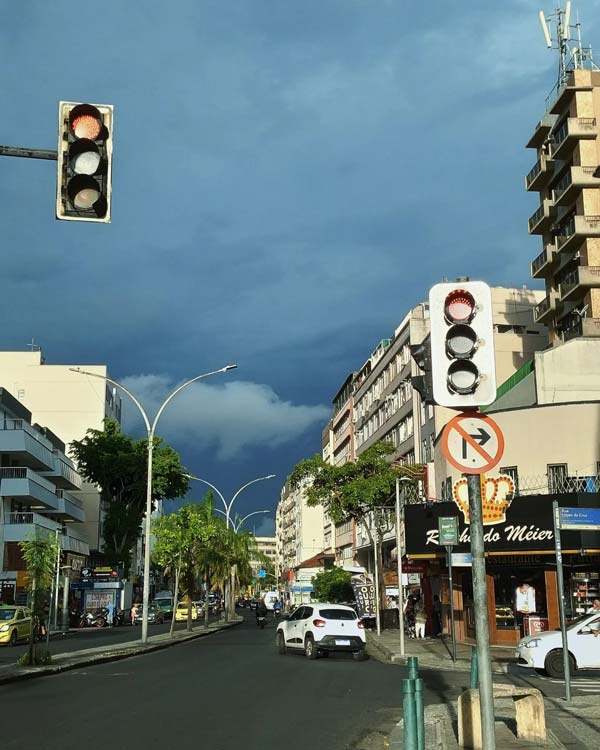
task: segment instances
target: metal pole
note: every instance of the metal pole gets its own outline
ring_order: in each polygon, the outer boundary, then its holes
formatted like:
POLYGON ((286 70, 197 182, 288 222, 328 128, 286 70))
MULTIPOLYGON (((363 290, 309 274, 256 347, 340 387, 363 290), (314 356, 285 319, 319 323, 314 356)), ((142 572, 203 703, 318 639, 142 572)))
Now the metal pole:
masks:
POLYGON ((56 572, 54 592, 54 630, 58 630, 58 610, 59 588, 60 564, 61 549, 60 545, 59 536, 59 530, 57 530, 56 535, 58 546, 57 553, 56 568, 56 572))
POLYGON ((560 533, 560 519, 558 501, 553 501, 553 515, 556 559, 557 567, 557 581, 559 605, 559 614, 562 640, 563 662, 565 685, 565 696, 566 702, 571 702, 571 687, 568 642, 564 603, 564 585, 562 561, 562 553, 560 533))
POLYGON ((483 522, 482 513, 481 483, 479 475, 467 474, 470 518, 470 529, 472 562, 473 592, 479 674, 480 709, 481 713, 483 747, 487 750, 496 750, 493 689, 489 642, 489 633, 487 611, 487 596, 483 522))
POLYGON ((380 609, 380 596, 379 585, 378 562, 377 530, 375 530, 374 543, 375 585, 375 601, 377 634, 381 636, 380 609))
POLYGON ((453 596, 453 581, 452 558, 452 545, 446 545, 447 554, 448 558, 449 584, 450 615, 451 623, 451 635, 452 657, 453 662, 456 662, 456 647, 455 624, 455 620, 453 596))
POLYGON ((70 581, 69 577, 65 572, 64 577, 63 602, 62 619, 62 629, 66 632, 69 628, 69 591, 70 581))
POLYGON ((58 156, 58 152, 53 150, 34 149, 19 147, 4 146, 0 145, 0 156, 5 156, 40 159, 51 160, 57 160, 58 156))
MULTIPOLYGON (((153 449, 154 433, 154 429, 149 429, 148 434, 147 482, 146 512, 145 519, 145 539, 144 562, 142 616, 142 626, 141 637, 142 643, 146 643, 148 638, 148 616, 150 585, 150 554, 151 532, 152 494, 153 449)), ((175 609, 178 607, 175 602, 175 609)))
POLYGON ((403 591, 403 581, 402 560, 403 552, 401 546, 401 514, 400 481, 396 477, 396 530, 397 552, 398 591, 399 626, 400 638, 400 652, 403 657, 405 653, 404 614, 403 607, 404 600, 403 591))

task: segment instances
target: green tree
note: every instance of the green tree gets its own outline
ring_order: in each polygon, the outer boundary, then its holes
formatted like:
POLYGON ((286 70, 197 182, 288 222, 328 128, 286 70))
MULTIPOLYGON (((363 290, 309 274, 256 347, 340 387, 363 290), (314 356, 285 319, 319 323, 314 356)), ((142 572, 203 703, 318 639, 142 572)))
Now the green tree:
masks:
POLYGON ((365 528, 371 542, 380 551, 375 562, 379 575, 380 587, 379 596, 381 601, 383 583, 381 553, 383 535, 392 528, 396 478, 410 479, 414 486, 422 475, 422 467, 418 465, 398 465, 391 462, 389 457, 397 450, 391 443, 380 441, 367 448, 355 461, 336 466, 329 464, 318 454, 297 464, 290 477, 291 485, 295 488, 302 486, 309 506, 321 505, 335 524, 351 519, 365 528))
POLYGON ((354 595, 351 583, 351 573, 338 567, 334 567, 317 573, 312 579, 313 585, 313 596, 318 601, 334 603, 353 601, 354 595))
MULTIPOLYGON (((42 533, 32 536, 19 543, 23 558, 25 562, 28 576, 28 588, 30 592, 32 613, 27 664, 32 665, 38 662, 39 656, 36 652, 34 641, 34 636, 44 615, 44 607, 49 590, 52 586, 58 553, 58 542, 55 535, 42 533)), ((47 652, 40 657, 43 662, 49 660, 49 653, 47 652)), ((50 627, 48 622, 45 627, 50 627)))
MULTIPOLYGON (((99 487, 105 513, 103 527, 104 549, 107 564, 123 565, 126 574, 130 571, 131 551, 141 534, 141 525, 146 508, 147 464, 148 439, 136 440, 121 432, 119 424, 115 420, 105 419, 104 430, 89 430, 81 441, 73 441, 71 453, 85 479, 99 487)), ((186 494, 189 483, 177 452, 155 437, 152 475, 153 501, 176 498, 186 494)))

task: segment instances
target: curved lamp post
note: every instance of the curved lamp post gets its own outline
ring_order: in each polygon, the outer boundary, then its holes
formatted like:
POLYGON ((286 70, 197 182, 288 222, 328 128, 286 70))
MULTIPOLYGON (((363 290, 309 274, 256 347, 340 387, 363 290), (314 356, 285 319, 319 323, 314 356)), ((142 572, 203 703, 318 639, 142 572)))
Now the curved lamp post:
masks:
POLYGON ((152 479, 154 439, 156 427, 159 419, 165 408, 175 395, 191 384, 201 379, 237 368, 236 364, 231 364, 217 370, 208 372, 197 376, 185 382, 172 391, 159 408, 151 425, 149 419, 142 405, 132 392, 120 383, 106 376, 76 368, 68 368, 73 372, 105 380, 124 391, 136 405, 143 418, 147 433, 148 443, 147 476, 146 515, 143 587, 143 601, 141 641, 146 644, 148 637, 148 612, 150 584, 150 552, 151 530, 152 494, 152 479))

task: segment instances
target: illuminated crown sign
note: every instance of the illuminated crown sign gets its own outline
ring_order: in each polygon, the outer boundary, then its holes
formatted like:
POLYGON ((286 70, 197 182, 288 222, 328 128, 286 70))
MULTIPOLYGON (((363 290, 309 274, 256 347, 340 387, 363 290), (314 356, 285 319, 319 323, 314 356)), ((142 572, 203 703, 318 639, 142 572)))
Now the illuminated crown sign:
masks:
MULTIPOLYGON (((510 476, 504 475, 492 478, 481 475, 481 488, 483 521, 483 525, 492 525, 506 522, 506 512, 511 503, 515 488, 514 482, 510 476)), ((463 478, 454 483, 453 490, 453 500, 462 512, 466 524, 470 524, 470 518, 468 494, 467 479, 463 478)))

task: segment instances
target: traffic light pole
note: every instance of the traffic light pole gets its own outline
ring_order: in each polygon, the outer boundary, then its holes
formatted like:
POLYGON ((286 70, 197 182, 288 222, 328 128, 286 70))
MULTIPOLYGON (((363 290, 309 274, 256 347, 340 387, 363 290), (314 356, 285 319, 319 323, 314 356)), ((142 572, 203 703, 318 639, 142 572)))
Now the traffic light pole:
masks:
POLYGON ((479 689, 483 747, 487 750, 496 750, 492 675, 491 669, 487 604, 486 570, 485 565, 481 486, 481 475, 467 474, 469 506, 474 610, 476 631, 476 647, 479 669, 479 689))
POLYGON ((18 147, 4 146, 0 145, 0 156, 7 156, 51 160, 57 161, 58 157, 58 152, 53 150, 33 149, 18 147))

